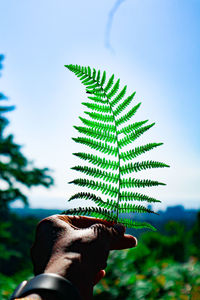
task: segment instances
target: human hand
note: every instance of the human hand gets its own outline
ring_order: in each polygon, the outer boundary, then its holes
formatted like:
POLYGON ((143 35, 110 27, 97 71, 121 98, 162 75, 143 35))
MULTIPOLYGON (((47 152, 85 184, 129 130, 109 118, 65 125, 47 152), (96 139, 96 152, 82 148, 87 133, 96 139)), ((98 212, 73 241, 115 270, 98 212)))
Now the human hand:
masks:
POLYGON ((62 215, 54 215, 43 220, 39 223, 36 232, 36 238, 31 250, 31 255, 33 263, 35 276, 42 273, 55 273, 64 277, 70 281, 76 286, 84 300, 88 300, 92 298, 93 290, 93 286, 101 280, 105 275, 106 262, 110 250, 117 250, 134 247, 136 246, 137 240, 133 236, 124 234, 125 232, 125 227, 121 225, 106 221, 94 218, 62 215))

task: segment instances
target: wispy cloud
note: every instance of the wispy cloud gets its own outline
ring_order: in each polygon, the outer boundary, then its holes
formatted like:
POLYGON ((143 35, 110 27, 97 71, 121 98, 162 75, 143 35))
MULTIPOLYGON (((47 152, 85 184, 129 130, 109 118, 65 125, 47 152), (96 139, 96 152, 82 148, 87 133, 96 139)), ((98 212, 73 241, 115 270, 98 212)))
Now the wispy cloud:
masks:
POLYGON ((105 36, 105 47, 109 49, 110 51, 114 53, 114 50, 111 45, 110 38, 111 32, 113 21, 113 19, 119 7, 122 3, 126 1, 127 0, 116 0, 116 3, 115 1, 114 5, 110 11, 108 15, 108 19, 106 27, 105 36))

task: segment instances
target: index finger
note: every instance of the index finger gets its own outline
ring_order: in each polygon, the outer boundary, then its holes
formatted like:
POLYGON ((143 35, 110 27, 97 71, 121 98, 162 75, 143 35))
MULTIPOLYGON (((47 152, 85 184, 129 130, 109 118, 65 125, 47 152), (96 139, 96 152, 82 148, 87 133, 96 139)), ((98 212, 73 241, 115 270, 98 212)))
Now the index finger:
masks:
POLYGON ((69 223, 74 227, 81 229, 83 228, 87 228, 95 224, 102 224, 108 227, 111 227, 116 223, 92 217, 80 216, 61 215, 58 215, 58 217, 59 219, 65 221, 63 222, 69 223))
POLYGON ((110 246, 110 250, 120 250, 125 249, 132 248, 137 246, 137 240, 134 236, 127 234, 123 234, 125 235, 120 236, 116 239, 112 240, 110 246))

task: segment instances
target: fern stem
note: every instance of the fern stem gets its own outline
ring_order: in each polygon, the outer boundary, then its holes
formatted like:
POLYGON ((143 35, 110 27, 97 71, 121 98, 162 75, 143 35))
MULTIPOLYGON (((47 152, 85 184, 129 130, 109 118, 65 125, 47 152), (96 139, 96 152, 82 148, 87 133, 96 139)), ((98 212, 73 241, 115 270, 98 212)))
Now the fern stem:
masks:
POLYGON ((118 159, 119 167, 118 165, 119 171, 118 175, 119 177, 118 188, 118 192, 117 207, 117 214, 116 219, 117 217, 117 221, 118 223, 119 214, 119 210, 118 210, 120 199, 120 190, 121 178, 120 163, 120 159, 119 146, 119 142, 117 128, 115 116, 113 112, 113 110, 108 98, 105 92, 104 92, 106 96, 108 103, 110 106, 111 111, 113 115, 116 133, 116 139, 118 154, 117 153, 118 157, 118 159))
POLYGON ((95 81, 101 89, 105 96, 107 104, 109 105, 111 112, 113 116, 114 121, 114 125, 116 134, 117 152, 118 160, 119 165, 118 166, 119 174, 118 172, 119 177, 118 188, 117 208, 116 213, 117 213, 116 218, 116 222, 118 221, 119 217, 119 210, 118 210, 120 199, 120 191, 121 181, 120 162, 120 154, 119 149, 120 149, 119 145, 119 141, 117 127, 116 121, 112 106, 111 105, 109 101, 109 99, 105 91, 104 90, 103 86, 96 80, 91 76, 89 74, 85 74, 90 78, 94 80, 92 81, 95 81))

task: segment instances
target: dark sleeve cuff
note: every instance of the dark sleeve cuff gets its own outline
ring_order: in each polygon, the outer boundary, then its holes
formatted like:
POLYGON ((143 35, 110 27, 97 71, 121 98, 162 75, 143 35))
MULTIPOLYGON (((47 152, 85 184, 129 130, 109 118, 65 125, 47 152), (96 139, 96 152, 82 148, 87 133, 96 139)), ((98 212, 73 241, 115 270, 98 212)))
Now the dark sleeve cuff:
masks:
POLYGON ((26 296, 34 293, 45 292, 51 293, 52 291, 52 296, 55 295, 55 299, 62 300, 72 299, 75 300, 81 300, 80 294, 79 293, 75 286, 69 281, 63 277, 56 274, 50 273, 46 273, 38 275, 27 282, 24 287, 21 283, 17 288, 16 288, 10 299, 11 300, 18 298, 24 297, 26 296))

